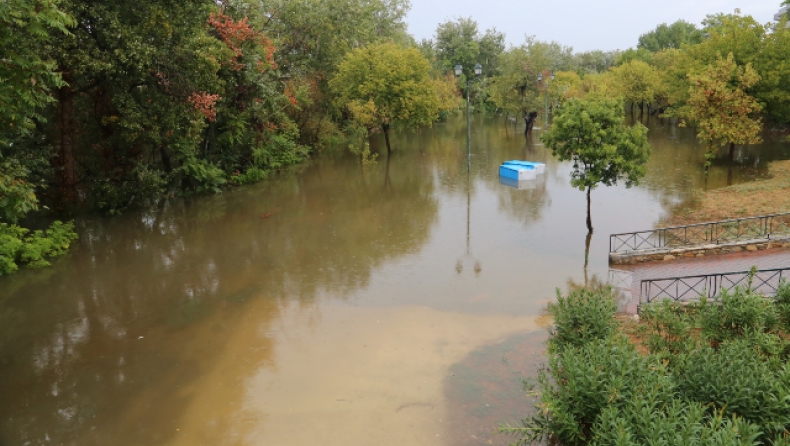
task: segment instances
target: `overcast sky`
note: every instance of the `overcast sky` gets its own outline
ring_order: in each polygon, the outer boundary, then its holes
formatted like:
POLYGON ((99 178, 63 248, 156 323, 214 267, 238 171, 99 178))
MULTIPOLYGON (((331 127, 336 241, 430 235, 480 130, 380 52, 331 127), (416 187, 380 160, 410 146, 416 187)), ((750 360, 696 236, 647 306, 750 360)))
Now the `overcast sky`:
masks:
POLYGON ((680 19, 699 25, 706 15, 721 12, 730 13, 739 7, 743 14, 751 15, 761 23, 770 22, 780 7, 780 0, 597 0, 424 0, 411 0, 412 7, 407 19, 410 33, 419 41, 424 38, 432 38, 438 24, 454 17, 471 17, 477 21, 480 31, 495 27, 506 35, 507 44, 518 45, 524 42, 524 35, 535 35, 539 40, 554 41, 573 47, 575 51, 625 49, 636 46, 639 36, 662 23, 671 23, 680 19))

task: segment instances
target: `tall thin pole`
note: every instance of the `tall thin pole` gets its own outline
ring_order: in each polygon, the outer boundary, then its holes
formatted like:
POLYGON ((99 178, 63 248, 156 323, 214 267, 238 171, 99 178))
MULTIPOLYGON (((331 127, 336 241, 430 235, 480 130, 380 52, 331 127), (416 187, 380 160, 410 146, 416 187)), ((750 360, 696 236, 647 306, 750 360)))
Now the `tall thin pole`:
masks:
POLYGON ((467 98, 467 140, 468 162, 468 174, 471 170, 471 133, 470 110, 469 80, 468 78, 466 82, 467 98))

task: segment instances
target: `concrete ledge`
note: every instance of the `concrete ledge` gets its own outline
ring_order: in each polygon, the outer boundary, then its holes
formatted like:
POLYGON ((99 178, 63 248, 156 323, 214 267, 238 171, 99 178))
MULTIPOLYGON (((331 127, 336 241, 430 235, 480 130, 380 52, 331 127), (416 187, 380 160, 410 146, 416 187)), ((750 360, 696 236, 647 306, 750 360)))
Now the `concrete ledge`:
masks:
POLYGON ((790 237, 773 239, 759 239, 745 240, 718 245, 712 244, 683 247, 673 247, 609 254, 609 264, 616 265, 636 264, 657 261, 669 261, 684 258, 699 258, 708 256, 746 251, 750 252, 771 249, 790 248, 790 237))

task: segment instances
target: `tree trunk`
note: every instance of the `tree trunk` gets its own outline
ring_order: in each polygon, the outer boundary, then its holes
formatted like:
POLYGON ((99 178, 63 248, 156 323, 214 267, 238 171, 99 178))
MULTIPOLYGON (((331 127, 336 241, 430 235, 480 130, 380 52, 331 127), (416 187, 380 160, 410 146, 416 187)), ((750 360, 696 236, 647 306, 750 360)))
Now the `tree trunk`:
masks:
POLYGON ((57 140, 58 150, 56 158, 56 165, 60 170, 59 175, 60 191, 63 201, 70 204, 76 201, 76 192, 75 188, 77 183, 76 164, 74 150, 75 127, 74 114, 74 93, 71 87, 73 81, 71 71, 67 69, 62 69, 62 78, 66 84, 58 90, 57 140))
POLYGON ((389 136, 389 124, 382 124, 382 128, 383 132, 384 132, 388 156, 391 152, 391 148, 389 136))
POLYGON ((534 125, 536 119, 538 115, 538 113, 533 111, 533 112, 528 113, 524 113, 524 118, 526 127, 525 128, 525 133, 524 131, 525 136, 529 134, 531 131, 534 125))
POLYGON ((588 230, 591 234, 593 231, 591 220, 591 186, 588 186, 587 193, 587 221, 586 221, 588 230))
POLYGON ((170 173, 172 170, 172 166, 170 158, 164 146, 164 143, 159 146, 160 155, 162 160, 162 163, 166 173, 170 173))
POLYGON ((732 164, 734 160, 734 155, 735 145, 734 143, 730 143, 729 150, 729 158, 730 164, 732 164))
POLYGON ((587 234, 585 242, 585 253, 584 274, 585 286, 588 286, 588 271, 589 255, 591 240, 593 233, 591 230, 587 234))

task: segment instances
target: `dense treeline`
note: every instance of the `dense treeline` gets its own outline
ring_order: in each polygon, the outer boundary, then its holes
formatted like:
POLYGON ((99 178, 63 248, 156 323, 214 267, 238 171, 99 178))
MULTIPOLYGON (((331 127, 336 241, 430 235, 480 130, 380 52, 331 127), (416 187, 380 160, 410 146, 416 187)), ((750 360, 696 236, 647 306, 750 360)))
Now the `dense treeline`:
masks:
POLYGON ((402 0, 237 0, 224 2, 159 0, 142 3, 65 0, 12 0, 0 3, 0 158, 0 217, 10 223, 39 206, 38 200, 66 209, 84 205, 112 213, 171 192, 185 193, 217 190, 225 184, 257 181, 273 170, 298 162, 335 134, 344 111, 332 104, 328 84, 343 57, 355 48, 386 41, 410 44, 403 20, 409 2, 402 0))

